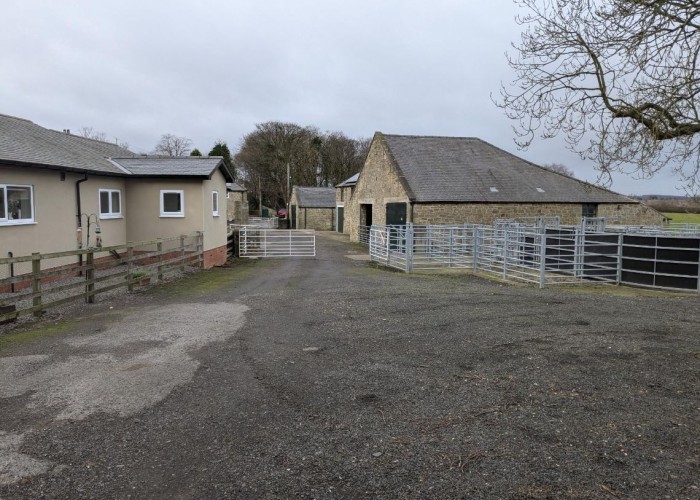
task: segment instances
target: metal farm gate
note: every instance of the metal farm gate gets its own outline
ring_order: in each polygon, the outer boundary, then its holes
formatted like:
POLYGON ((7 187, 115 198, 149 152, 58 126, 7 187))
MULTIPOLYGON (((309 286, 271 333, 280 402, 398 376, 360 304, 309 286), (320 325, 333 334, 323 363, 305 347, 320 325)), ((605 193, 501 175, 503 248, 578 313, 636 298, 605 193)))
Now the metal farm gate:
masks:
POLYGON ((240 230, 240 245, 239 256, 251 258, 260 257, 315 257, 315 230, 290 230, 266 229, 247 226, 243 226, 240 230))

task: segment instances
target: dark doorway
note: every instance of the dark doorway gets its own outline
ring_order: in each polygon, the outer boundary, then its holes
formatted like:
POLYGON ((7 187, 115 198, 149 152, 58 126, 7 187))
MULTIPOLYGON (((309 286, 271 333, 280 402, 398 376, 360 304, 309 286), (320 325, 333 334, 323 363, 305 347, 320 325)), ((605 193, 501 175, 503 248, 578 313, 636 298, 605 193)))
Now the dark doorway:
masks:
POLYGON ((582 217, 597 217, 597 211, 598 205, 594 203, 584 203, 586 204, 582 204, 582 217))
POLYGON ((406 225, 406 220, 407 208, 406 203, 386 203, 386 225, 406 225))
POLYGON ((338 205, 337 210, 337 232, 342 233, 343 233, 344 229, 344 207, 338 205))
POLYGON ((360 226, 368 226, 368 227, 372 225, 372 212, 373 208, 372 204, 360 204, 360 226))
POLYGON ((293 204, 292 204, 290 208, 291 208, 291 221, 290 219, 291 224, 290 228, 292 229, 296 229, 297 210, 297 206, 293 204))

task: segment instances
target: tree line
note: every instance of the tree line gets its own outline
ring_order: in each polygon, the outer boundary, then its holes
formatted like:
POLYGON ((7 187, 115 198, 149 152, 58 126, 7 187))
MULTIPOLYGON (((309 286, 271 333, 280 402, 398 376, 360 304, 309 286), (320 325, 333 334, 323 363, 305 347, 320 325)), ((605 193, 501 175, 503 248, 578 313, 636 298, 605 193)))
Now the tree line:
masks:
MULTIPOLYGON (((288 207, 292 186, 319 187, 332 187, 358 172, 363 165, 370 143, 368 138, 353 139, 340 132, 321 132, 316 126, 302 126, 290 122, 271 121, 256 125, 254 130, 243 137, 238 151, 232 155, 225 141, 219 140, 209 152, 209 156, 221 156, 236 180, 247 189, 252 209, 258 208, 261 204, 275 208, 288 207)), ((200 149, 194 148, 191 139, 170 134, 163 134, 152 153, 167 156, 202 156, 200 149)))

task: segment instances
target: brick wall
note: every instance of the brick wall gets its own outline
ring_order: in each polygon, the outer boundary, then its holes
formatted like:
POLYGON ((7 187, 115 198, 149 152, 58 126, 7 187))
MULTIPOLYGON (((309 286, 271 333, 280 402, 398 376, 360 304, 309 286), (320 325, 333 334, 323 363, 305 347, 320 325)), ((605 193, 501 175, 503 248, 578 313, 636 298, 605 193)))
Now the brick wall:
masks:
POLYGON ((226 263, 227 255, 227 249, 226 245, 219 247, 205 251, 203 255, 203 267, 206 269, 216 266, 222 265, 226 263))

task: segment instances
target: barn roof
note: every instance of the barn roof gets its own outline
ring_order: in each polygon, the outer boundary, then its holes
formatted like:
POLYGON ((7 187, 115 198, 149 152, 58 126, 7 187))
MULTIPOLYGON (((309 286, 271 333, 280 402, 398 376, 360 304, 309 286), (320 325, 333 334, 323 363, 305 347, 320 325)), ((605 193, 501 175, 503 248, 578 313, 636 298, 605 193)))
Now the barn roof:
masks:
POLYGON ((340 183, 335 186, 336 188, 351 187, 356 185, 359 178, 359 173, 357 173, 340 183))
POLYGON ((296 196, 300 207, 307 208, 335 208, 336 199, 334 188, 314 187, 295 187, 296 196))
POLYGON ((627 197, 539 166, 496 147, 480 139, 471 137, 446 137, 387 135, 378 132, 373 140, 383 140, 408 191, 410 199, 415 202, 476 202, 505 203, 510 202, 533 203, 630 203, 635 201, 627 197))

